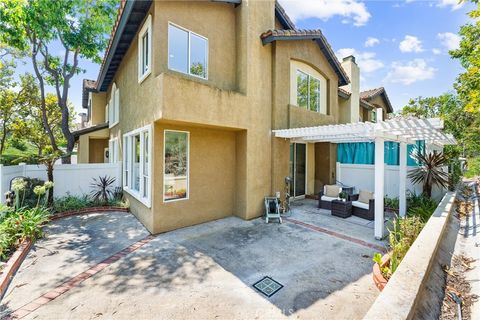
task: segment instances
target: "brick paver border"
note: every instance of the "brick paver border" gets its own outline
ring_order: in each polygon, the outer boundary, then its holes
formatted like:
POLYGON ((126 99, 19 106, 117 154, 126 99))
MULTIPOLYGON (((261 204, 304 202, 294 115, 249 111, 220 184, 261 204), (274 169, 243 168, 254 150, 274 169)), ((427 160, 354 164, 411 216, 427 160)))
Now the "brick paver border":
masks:
POLYGON ((343 234, 333 231, 326 229, 310 224, 299 221, 295 219, 289 218, 283 218, 284 220, 306 228, 312 230, 330 235, 340 239, 344 240, 363 246, 373 249, 378 250, 379 252, 386 253, 386 248, 379 245, 370 243, 363 240, 359 239, 343 234))
POLYGON ((7 319, 20 319, 24 317, 68 291, 77 286, 85 280, 100 272, 108 266, 112 264, 148 243, 156 237, 152 235, 150 235, 139 241, 136 242, 88 269, 63 283, 59 286, 35 299, 11 313, 7 319))
POLYGON ((7 290, 9 284, 14 275, 20 266, 30 250, 33 244, 32 240, 26 239, 21 242, 21 243, 17 249, 10 258, 7 262, 5 266, 0 275, 0 302, 7 290))

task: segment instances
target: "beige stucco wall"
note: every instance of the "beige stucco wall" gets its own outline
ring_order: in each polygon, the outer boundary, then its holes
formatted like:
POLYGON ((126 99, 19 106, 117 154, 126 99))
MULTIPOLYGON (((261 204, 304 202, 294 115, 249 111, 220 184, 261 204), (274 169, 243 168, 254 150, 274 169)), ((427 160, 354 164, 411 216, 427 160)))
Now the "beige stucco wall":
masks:
MULTIPOLYGON (((272 44, 273 53, 273 86, 272 129, 279 129, 314 126, 338 123, 339 119, 338 96, 338 78, 334 70, 323 55, 315 41, 278 41, 272 44), (296 90, 293 90, 290 80, 294 77, 295 68, 292 68, 292 61, 295 61, 294 66, 298 63, 306 65, 324 78, 326 83, 326 94, 327 114, 323 114, 304 109, 292 104, 296 99, 296 90)), ((289 150, 289 141, 272 137, 272 178, 272 191, 284 190, 284 177, 288 176, 289 150)), ((312 194, 315 190, 315 167, 307 165, 307 193, 312 194)), ((315 152, 309 147, 308 157, 313 157, 309 164, 315 164, 315 152)))
MULTIPOLYGON (((291 41, 262 45, 258 35, 274 26, 274 0, 266 1, 250 1, 236 7, 230 4, 211 2, 187 2, 155 1, 150 10, 153 33, 152 72, 142 83, 138 83, 137 38, 134 38, 113 80, 120 91, 120 122, 110 130, 110 138, 119 137, 120 159, 123 152, 123 134, 149 124, 153 125, 152 204, 150 209, 126 193, 133 211, 151 232, 157 233, 234 214, 246 220, 263 215, 263 198, 284 187, 284 177, 288 175, 289 141, 272 138, 271 129, 324 124, 338 122, 337 76, 314 41, 291 41), (163 204, 163 131, 166 127, 191 131, 190 142, 190 199, 163 204), (209 38, 209 78, 204 80, 168 70, 167 49, 167 34, 168 20, 209 38), (327 116, 290 105, 290 63, 292 59, 305 62, 325 78, 327 90, 327 116)), ((315 150, 312 144, 309 148, 307 192, 311 193, 315 186, 315 150)), ((106 94, 106 102, 110 97, 111 85, 106 94)))
POLYGON ((154 233, 162 232, 229 216, 234 215, 234 201, 236 186, 236 131, 222 130, 199 127, 173 125, 167 123, 157 122, 154 127, 155 143, 155 177, 153 187, 153 191, 156 196, 153 205, 153 211, 154 233), (188 199, 167 202, 163 201, 163 176, 164 160, 163 153, 164 129, 188 131, 190 136, 189 151, 189 186, 188 199))
MULTIPOLYGON (((98 148, 93 150, 90 146, 90 141, 94 139, 108 139, 109 135, 108 129, 103 129, 90 133, 79 136, 77 154, 77 163, 89 163, 91 158, 90 154, 91 152, 100 153, 100 154, 91 157, 99 157, 101 156, 103 160, 103 149, 101 150, 98 148)), ((107 145, 108 147, 108 142, 107 145)))
POLYGON ((89 163, 103 163, 105 162, 104 153, 105 148, 108 148, 108 139, 90 138, 89 145, 89 163))
POLYGON ((376 108, 382 108, 383 110, 383 119, 387 119, 386 114, 387 116, 387 107, 382 95, 379 95, 372 99, 368 99, 369 103, 373 104, 376 108))
POLYGON ((105 110, 106 112, 106 94, 104 93, 94 93, 96 94, 91 93, 92 97, 91 113, 90 124, 91 125, 93 126, 99 124, 104 123, 109 119, 106 119, 105 110))

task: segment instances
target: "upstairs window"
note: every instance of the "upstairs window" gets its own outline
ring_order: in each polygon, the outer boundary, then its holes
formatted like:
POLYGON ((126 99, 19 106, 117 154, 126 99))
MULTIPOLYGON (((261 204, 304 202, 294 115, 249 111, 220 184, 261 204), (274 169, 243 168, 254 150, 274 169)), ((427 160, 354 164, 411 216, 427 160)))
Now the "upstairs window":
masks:
POLYGON ((208 39, 183 28, 177 26, 170 23, 168 27, 168 61, 169 69, 191 75, 206 79, 208 78, 208 39))
POLYGON ((151 28, 152 30, 151 16, 149 15, 140 31, 138 39, 138 79, 139 83, 143 81, 151 72, 151 49, 152 45, 151 44, 152 35, 151 28))
POLYGON ((320 112, 320 90, 321 86, 320 84, 320 80, 302 71, 297 70, 297 105, 300 107, 305 108, 311 111, 320 112))
POLYGON ((116 86, 115 82, 112 87, 111 96, 108 105, 108 116, 109 126, 110 128, 118 124, 119 120, 120 99, 120 95, 119 90, 116 86))

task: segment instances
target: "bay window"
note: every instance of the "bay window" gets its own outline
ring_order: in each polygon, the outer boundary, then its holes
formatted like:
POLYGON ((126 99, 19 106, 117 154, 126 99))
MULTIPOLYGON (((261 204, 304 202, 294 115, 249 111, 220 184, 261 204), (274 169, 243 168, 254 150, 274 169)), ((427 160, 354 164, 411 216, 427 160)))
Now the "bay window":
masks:
POLYGON ((182 131, 164 130, 164 194, 163 198, 165 202, 184 199, 188 199, 189 195, 189 132, 182 131))
POLYGON ((151 202, 151 182, 149 177, 151 176, 151 126, 147 126, 127 133, 124 136, 123 169, 123 182, 125 191, 133 196, 150 208, 151 202))

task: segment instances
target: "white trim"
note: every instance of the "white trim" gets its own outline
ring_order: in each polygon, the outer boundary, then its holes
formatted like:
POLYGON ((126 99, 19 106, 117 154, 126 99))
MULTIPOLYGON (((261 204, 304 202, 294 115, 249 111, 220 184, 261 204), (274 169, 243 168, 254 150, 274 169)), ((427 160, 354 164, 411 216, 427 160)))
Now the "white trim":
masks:
POLYGON ((138 66, 138 83, 142 83, 152 72, 152 19, 150 14, 145 21, 138 35, 138 60, 137 58, 138 66), (148 35, 148 58, 147 63, 148 67, 147 71, 143 74, 143 58, 144 54, 143 49, 143 38, 146 32, 148 35))
POLYGON ((108 105, 108 109, 109 109, 108 113, 109 117, 108 121, 109 125, 109 129, 115 126, 119 123, 119 114, 120 92, 118 87, 117 87, 115 82, 114 82, 110 93, 110 97, 108 105))
POLYGON ((185 200, 189 200, 190 186, 189 188, 190 178, 190 132, 188 131, 177 130, 165 129, 163 135, 163 171, 162 176, 163 174, 163 196, 162 194, 163 203, 167 203, 180 201, 185 200), (186 181, 187 181, 186 186, 186 197, 184 198, 166 200, 165 197, 165 164, 166 160, 165 156, 166 136, 167 131, 168 132, 175 132, 186 133, 187 135, 187 160, 186 181))
MULTIPOLYGON (((174 27, 184 31, 188 33, 188 38, 187 67, 187 71, 186 73, 180 70, 173 69, 170 65, 170 61, 169 56, 167 60, 168 65, 168 69, 177 72, 199 78, 199 79, 208 80, 209 66, 209 41, 207 37, 203 36, 170 21, 168 21, 168 26, 173 26, 174 27), (205 51, 206 62, 205 60, 206 67, 205 78, 198 75, 193 74, 190 72, 191 54, 191 36, 192 34, 196 36, 205 40, 206 42, 206 47, 205 51)), ((168 44, 169 46, 170 35, 168 34, 167 37, 167 56, 169 51, 168 44)), ((167 33, 168 31, 168 27, 167 28, 167 33)))
POLYGON ((119 159, 118 154, 119 156, 118 147, 119 149, 118 137, 114 137, 116 138, 111 138, 109 141, 109 163, 114 163, 119 162, 119 159), (114 151, 113 153, 111 152, 114 151))
POLYGON ((150 209, 151 207, 152 181, 151 172, 152 174, 152 142, 153 138, 152 133, 152 125, 148 125, 123 134, 123 139, 124 143, 123 150, 123 179, 124 191, 126 192, 141 202, 150 209), (140 157, 138 174, 139 180, 139 191, 132 189, 133 179, 133 152, 136 152, 133 148, 133 137, 138 135, 140 136, 140 157), (147 191, 147 197, 143 197, 144 180, 143 170, 144 166, 143 162, 144 158, 144 135, 147 131, 148 135, 148 144, 149 160, 147 168, 149 172, 149 180, 147 185, 149 189, 147 191), (128 171, 128 179, 125 178, 126 171, 128 171))
POLYGON ((308 185, 308 143, 304 142, 296 142, 292 141, 294 154, 293 157, 293 170, 292 174, 293 174, 292 180, 293 186, 293 196, 292 194, 293 199, 304 199, 307 193, 308 185), (295 144, 301 144, 305 145, 305 185, 304 187, 305 191, 303 195, 296 196, 296 191, 295 193, 296 186, 295 182, 296 178, 295 166, 296 162, 296 148, 295 144))

